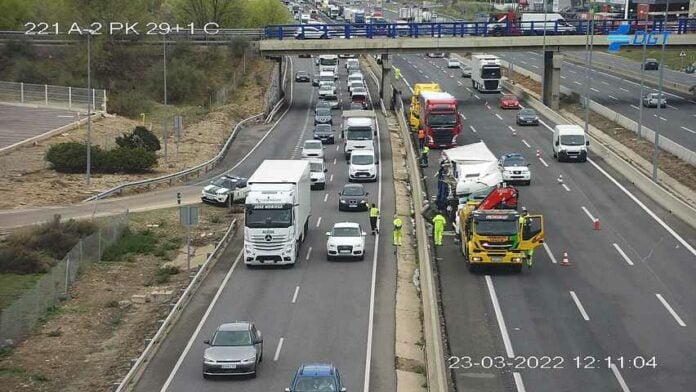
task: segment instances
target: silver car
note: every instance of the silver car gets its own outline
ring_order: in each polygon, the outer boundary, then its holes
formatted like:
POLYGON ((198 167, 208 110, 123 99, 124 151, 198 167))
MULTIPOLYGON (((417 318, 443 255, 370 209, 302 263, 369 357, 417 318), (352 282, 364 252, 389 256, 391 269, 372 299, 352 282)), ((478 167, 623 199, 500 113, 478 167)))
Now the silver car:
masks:
POLYGON ((253 323, 244 321, 221 324, 216 330, 212 338, 203 342, 209 346, 204 352, 203 365, 203 378, 219 375, 247 375, 256 376, 258 366, 263 356, 263 342, 261 332, 257 330, 253 323))

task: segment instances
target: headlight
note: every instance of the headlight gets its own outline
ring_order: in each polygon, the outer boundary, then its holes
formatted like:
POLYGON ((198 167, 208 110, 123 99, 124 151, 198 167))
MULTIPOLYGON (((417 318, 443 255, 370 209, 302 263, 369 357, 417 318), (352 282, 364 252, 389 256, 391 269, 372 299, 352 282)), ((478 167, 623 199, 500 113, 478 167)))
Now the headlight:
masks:
POLYGON ((346 204, 346 201, 341 199, 339 199, 339 203, 342 204, 346 204))
POLYGON ((207 363, 215 363, 217 362, 213 359, 206 356, 204 356, 204 362, 207 363))
POLYGON ((255 362, 256 358, 255 356, 252 357, 244 359, 241 360, 241 363, 250 363, 255 362))
POLYGON ((360 204, 365 204, 368 202, 366 200, 362 200, 361 199, 360 204))
POLYGON ((328 246, 331 250, 332 249, 336 247, 336 245, 332 243, 329 243, 328 246))

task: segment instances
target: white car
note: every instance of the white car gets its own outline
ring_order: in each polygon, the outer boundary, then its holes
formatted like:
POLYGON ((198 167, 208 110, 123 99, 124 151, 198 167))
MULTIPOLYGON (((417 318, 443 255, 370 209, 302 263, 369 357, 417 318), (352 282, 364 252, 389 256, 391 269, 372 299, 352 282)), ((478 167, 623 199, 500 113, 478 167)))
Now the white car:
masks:
POLYGON ((359 63, 358 59, 353 58, 349 58, 351 59, 346 60, 345 64, 345 68, 348 69, 350 68, 352 64, 359 67, 359 63))
POLYGON ((341 222, 334 224, 332 231, 325 233, 328 237, 327 242, 327 260, 332 260, 338 258, 357 258, 363 261, 365 254, 365 239, 366 233, 363 231, 358 223, 348 222, 341 222))
POLYGON ((326 168, 323 160, 316 158, 311 158, 307 160, 310 162, 310 178, 311 182, 310 189, 317 189, 321 190, 325 189, 327 168, 326 168))
POLYGON ((361 80, 353 80, 348 83, 348 88, 349 92, 352 92, 352 89, 355 88, 364 88, 365 86, 363 81, 361 80))
POLYGON ((226 205, 231 203, 244 201, 249 190, 247 186, 247 178, 224 175, 214 180, 208 185, 203 188, 201 198, 203 202, 207 202, 226 205))
POLYGON ((447 67, 450 68, 460 68, 461 64, 459 60, 455 58, 449 58, 447 61, 447 67))
POLYGON ((528 185, 531 183, 531 173, 529 169, 529 165, 521 154, 517 153, 503 154, 499 160, 499 166, 502 176, 504 182, 515 183, 522 183, 528 185))
POLYGON ((367 95, 367 90, 364 86, 360 86, 358 87, 353 87, 350 92, 351 97, 352 97, 357 94, 367 95))
POLYGON ((321 85, 318 92, 319 97, 325 96, 328 95, 336 95, 336 89, 335 85, 327 84, 323 85, 321 85))
POLYGON ((348 84, 355 81, 363 82, 364 84, 364 78, 362 74, 360 73, 355 73, 348 76, 348 81, 347 79, 348 84))
POLYGON ((349 163, 349 182, 358 181, 364 181, 377 182, 377 172, 376 161, 374 153, 374 150, 358 150, 356 149, 351 152, 349 163))
POLYGON ((295 37, 297 39, 329 39, 328 33, 321 28, 305 25, 300 27, 296 30, 295 37))
POLYGON ((306 140, 304 143, 301 154, 302 158, 317 158, 323 160, 324 158, 324 147, 321 141, 317 140, 306 140))

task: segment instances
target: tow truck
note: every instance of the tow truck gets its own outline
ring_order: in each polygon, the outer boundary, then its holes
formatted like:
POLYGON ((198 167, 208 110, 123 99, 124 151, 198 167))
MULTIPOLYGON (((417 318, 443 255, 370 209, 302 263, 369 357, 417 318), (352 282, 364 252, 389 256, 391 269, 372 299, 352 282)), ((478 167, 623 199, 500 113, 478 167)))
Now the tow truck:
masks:
POLYGON ((541 245, 544 241, 543 214, 528 214, 521 220, 517 207, 519 194, 517 188, 510 186, 494 187, 489 194, 482 201, 470 199, 458 209, 456 226, 460 241, 461 250, 470 272, 476 272, 481 266, 490 265, 510 265, 515 273, 520 273, 529 256, 529 252, 541 245))

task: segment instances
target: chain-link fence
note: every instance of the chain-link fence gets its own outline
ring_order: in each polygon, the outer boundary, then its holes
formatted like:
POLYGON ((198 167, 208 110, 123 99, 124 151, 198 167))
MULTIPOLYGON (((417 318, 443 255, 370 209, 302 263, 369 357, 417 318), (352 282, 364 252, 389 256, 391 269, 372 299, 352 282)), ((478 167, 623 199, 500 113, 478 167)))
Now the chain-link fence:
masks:
POLYGON ((279 81, 278 73, 278 69, 279 65, 276 63, 273 68, 270 86, 269 87, 264 97, 264 112, 269 113, 281 97, 281 91, 279 81))
POLYGON ((92 108, 93 112, 106 112, 106 90, 68 87, 64 86, 44 85, 24 83, 0 81, 0 102, 28 104, 33 105, 67 109, 80 111, 86 113, 88 104, 88 96, 91 95, 92 99, 92 108))
POLYGON ((66 256, 39 279, 33 288, 23 294, 5 309, 0 310, 0 347, 11 345, 29 336, 34 326, 47 311, 61 300, 67 298, 69 288, 76 279, 80 271, 89 264, 100 260, 105 248, 117 240, 128 225, 128 213, 108 218, 107 223, 100 225, 97 231, 89 236, 84 238, 68 252, 66 256))

